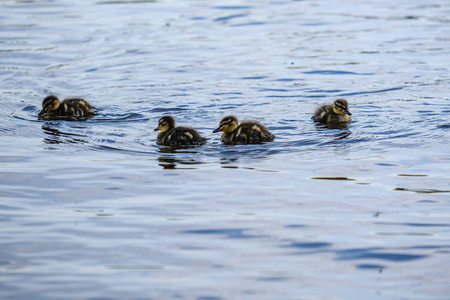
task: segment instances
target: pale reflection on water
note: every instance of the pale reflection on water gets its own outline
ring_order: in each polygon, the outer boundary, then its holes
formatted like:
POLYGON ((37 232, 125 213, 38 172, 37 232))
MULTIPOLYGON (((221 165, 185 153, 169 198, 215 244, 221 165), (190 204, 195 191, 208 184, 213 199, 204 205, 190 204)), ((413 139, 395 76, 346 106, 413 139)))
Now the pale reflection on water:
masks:
POLYGON ((347 3, 332 1, 233 2, 201 1, 6 1, 0 4, 4 17, 2 21, 0 76, 3 83, 0 132, 0 192, 2 299, 92 299, 96 298, 169 299, 445 299, 450 292, 447 266, 450 262, 449 159, 448 26, 449 5, 444 0, 431 3, 399 2, 347 3), (274 142, 257 145, 222 146, 219 135, 211 133, 223 117, 232 113, 242 120, 258 120, 277 136, 274 142), (85 98, 97 108, 98 115, 88 120, 37 120, 44 95, 85 98), (153 128, 162 115, 172 114, 180 125, 195 127, 209 142, 203 146, 175 148, 158 146, 153 128), (331 104, 336 97, 348 99, 353 120, 348 124, 319 125, 310 119, 318 105, 331 104))

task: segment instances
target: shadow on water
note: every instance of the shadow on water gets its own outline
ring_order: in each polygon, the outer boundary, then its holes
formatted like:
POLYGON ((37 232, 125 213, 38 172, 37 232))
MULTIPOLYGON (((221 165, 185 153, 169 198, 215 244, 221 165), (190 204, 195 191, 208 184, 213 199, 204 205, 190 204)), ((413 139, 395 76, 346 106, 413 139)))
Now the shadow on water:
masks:
POLYGON ((193 166, 206 163, 199 159, 199 149, 203 145, 197 145, 195 146, 160 146, 158 150, 161 154, 158 158, 159 165, 164 169, 197 169, 193 166), (182 168, 176 165, 184 165, 182 168))
POLYGON ((52 129, 51 124, 47 123, 46 124, 42 126, 42 128, 45 134, 49 136, 45 137, 44 138, 44 143, 49 144, 72 143, 86 143, 88 142, 84 139, 86 135, 71 133, 58 130, 60 129, 53 128, 52 129))
POLYGON ((336 260, 352 260, 371 259, 375 259, 387 261, 402 262, 426 258, 428 255, 403 254, 394 252, 388 252, 383 248, 367 248, 365 249, 351 249, 338 251, 336 252, 337 256, 336 260))
POLYGON ((260 238, 264 238, 269 236, 265 235, 254 235, 246 233, 244 232, 249 230, 250 229, 240 228, 230 229, 226 228, 224 229, 213 229, 193 230, 189 230, 180 232, 180 233, 185 234, 211 235, 213 235, 229 239, 239 239, 260 238))
POLYGON ((195 169, 194 165, 206 164, 212 162, 219 163, 225 168, 233 168, 239 161, 243 160, 248 161, 263 160, 273 155, 288 151, 282 147, 289 143, 275 143, 271 142, 267 143, 244 145, 225 145, 215 142, 203 145, 191 146, 158 146, 158 152, 161 154, 158 159, 159 165, 165 169, 179 169, 179 165, 190 166, 189 168, 183 167, 183 169, 195 169))
POLYGON ((344 130, 347 132, 345 133, 351 134, 351 133, 348 129, 349 124, 347 122, 331 123, 317 123, 316 121, 315 125, 317 129, 337 129, 344 130))

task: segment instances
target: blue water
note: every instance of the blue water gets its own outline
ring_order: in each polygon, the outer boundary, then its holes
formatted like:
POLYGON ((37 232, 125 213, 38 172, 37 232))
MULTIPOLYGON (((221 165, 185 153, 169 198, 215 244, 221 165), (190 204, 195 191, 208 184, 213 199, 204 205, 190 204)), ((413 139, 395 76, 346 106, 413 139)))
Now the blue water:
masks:
POLYGON ((450 294, 450 133, 450 3, 446 1, 230 1, 7 1, 0 2, 0 117, 0 299, 13 299, 448 299, 450 294), (259 145, 223 146, 214 130, 223 116, 231 114, 265 124, 276 136, 275 142, 259 145), (98 115, 86 121, 43 121, 36 119, 44 97, 51 93, 63 97, 83 97, 97 108, 98 115), (172 114, 180 125, 192 126, 210 140, 203 146, 176 150, 155 145, 157 120, 164 114, 172 114), (318 106, 331 103, 337 98, 348 99, 353 120, 347 127, 332 129, 312 123, 311 116, 318 106))

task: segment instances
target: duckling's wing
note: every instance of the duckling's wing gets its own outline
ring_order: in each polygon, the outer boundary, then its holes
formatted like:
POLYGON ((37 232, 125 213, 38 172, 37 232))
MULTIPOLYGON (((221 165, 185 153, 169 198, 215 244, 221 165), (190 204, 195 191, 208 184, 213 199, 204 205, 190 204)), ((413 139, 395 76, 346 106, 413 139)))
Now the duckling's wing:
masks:
POLYGON ((265 126, 256 122, 243 122, 238 129, 238 135, 236 138, 237 142, 254 143, 259 143, 273 140, 274 137, 268 130, 265 126))
POLYGON ((176 129, 175 127, 175 132, 173 135, 174 140, 176 140, 176 143, 182 145, 190 145, 202 143, 206 141, 206 139, 201 136, 195 129, 187 127, 177 127, 176 129))
POLYGON ((328 117, 332 111, 332 105, 326 105, 319 107, 316 111, 313 117, 313 119, 317 122, 327 122, 328 117))

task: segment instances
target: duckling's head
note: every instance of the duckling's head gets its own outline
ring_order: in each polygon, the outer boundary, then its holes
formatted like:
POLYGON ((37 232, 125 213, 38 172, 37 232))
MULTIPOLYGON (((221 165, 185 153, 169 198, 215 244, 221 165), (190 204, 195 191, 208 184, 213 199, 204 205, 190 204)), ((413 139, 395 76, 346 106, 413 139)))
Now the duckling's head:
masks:
POLYGON ((219 127, 212 132, 215 133, 220 131, 227 132, 233 132, 238 126, 238 120, 236 117, 232 116, 227 116, 222 119, 219 124, 219 127))
POLYGON ((160 118, 158 123, 158 127, 153 130, 156 131, 161 130, 161 132, 165 132, 174 128, 176 123, 174 118, 171 116, 164 116, 160 118))
POLYGON ((39 113, 38 115, 39 117, 44 115, 48 112, 50 112, 58 109, 60 105, 60 101, 59 100, 56 96, 52 95, 48 95, 50 96, 45 97, 42 103, 43 109, 39 113))
POLYGON ((345 114, 349 115, 353 115, 349 112, 348 107, 348 103, 346 100, 342 99, 338 99, 334 102, 333 109, 333 110, 336 114, 341 115, 345 114))

